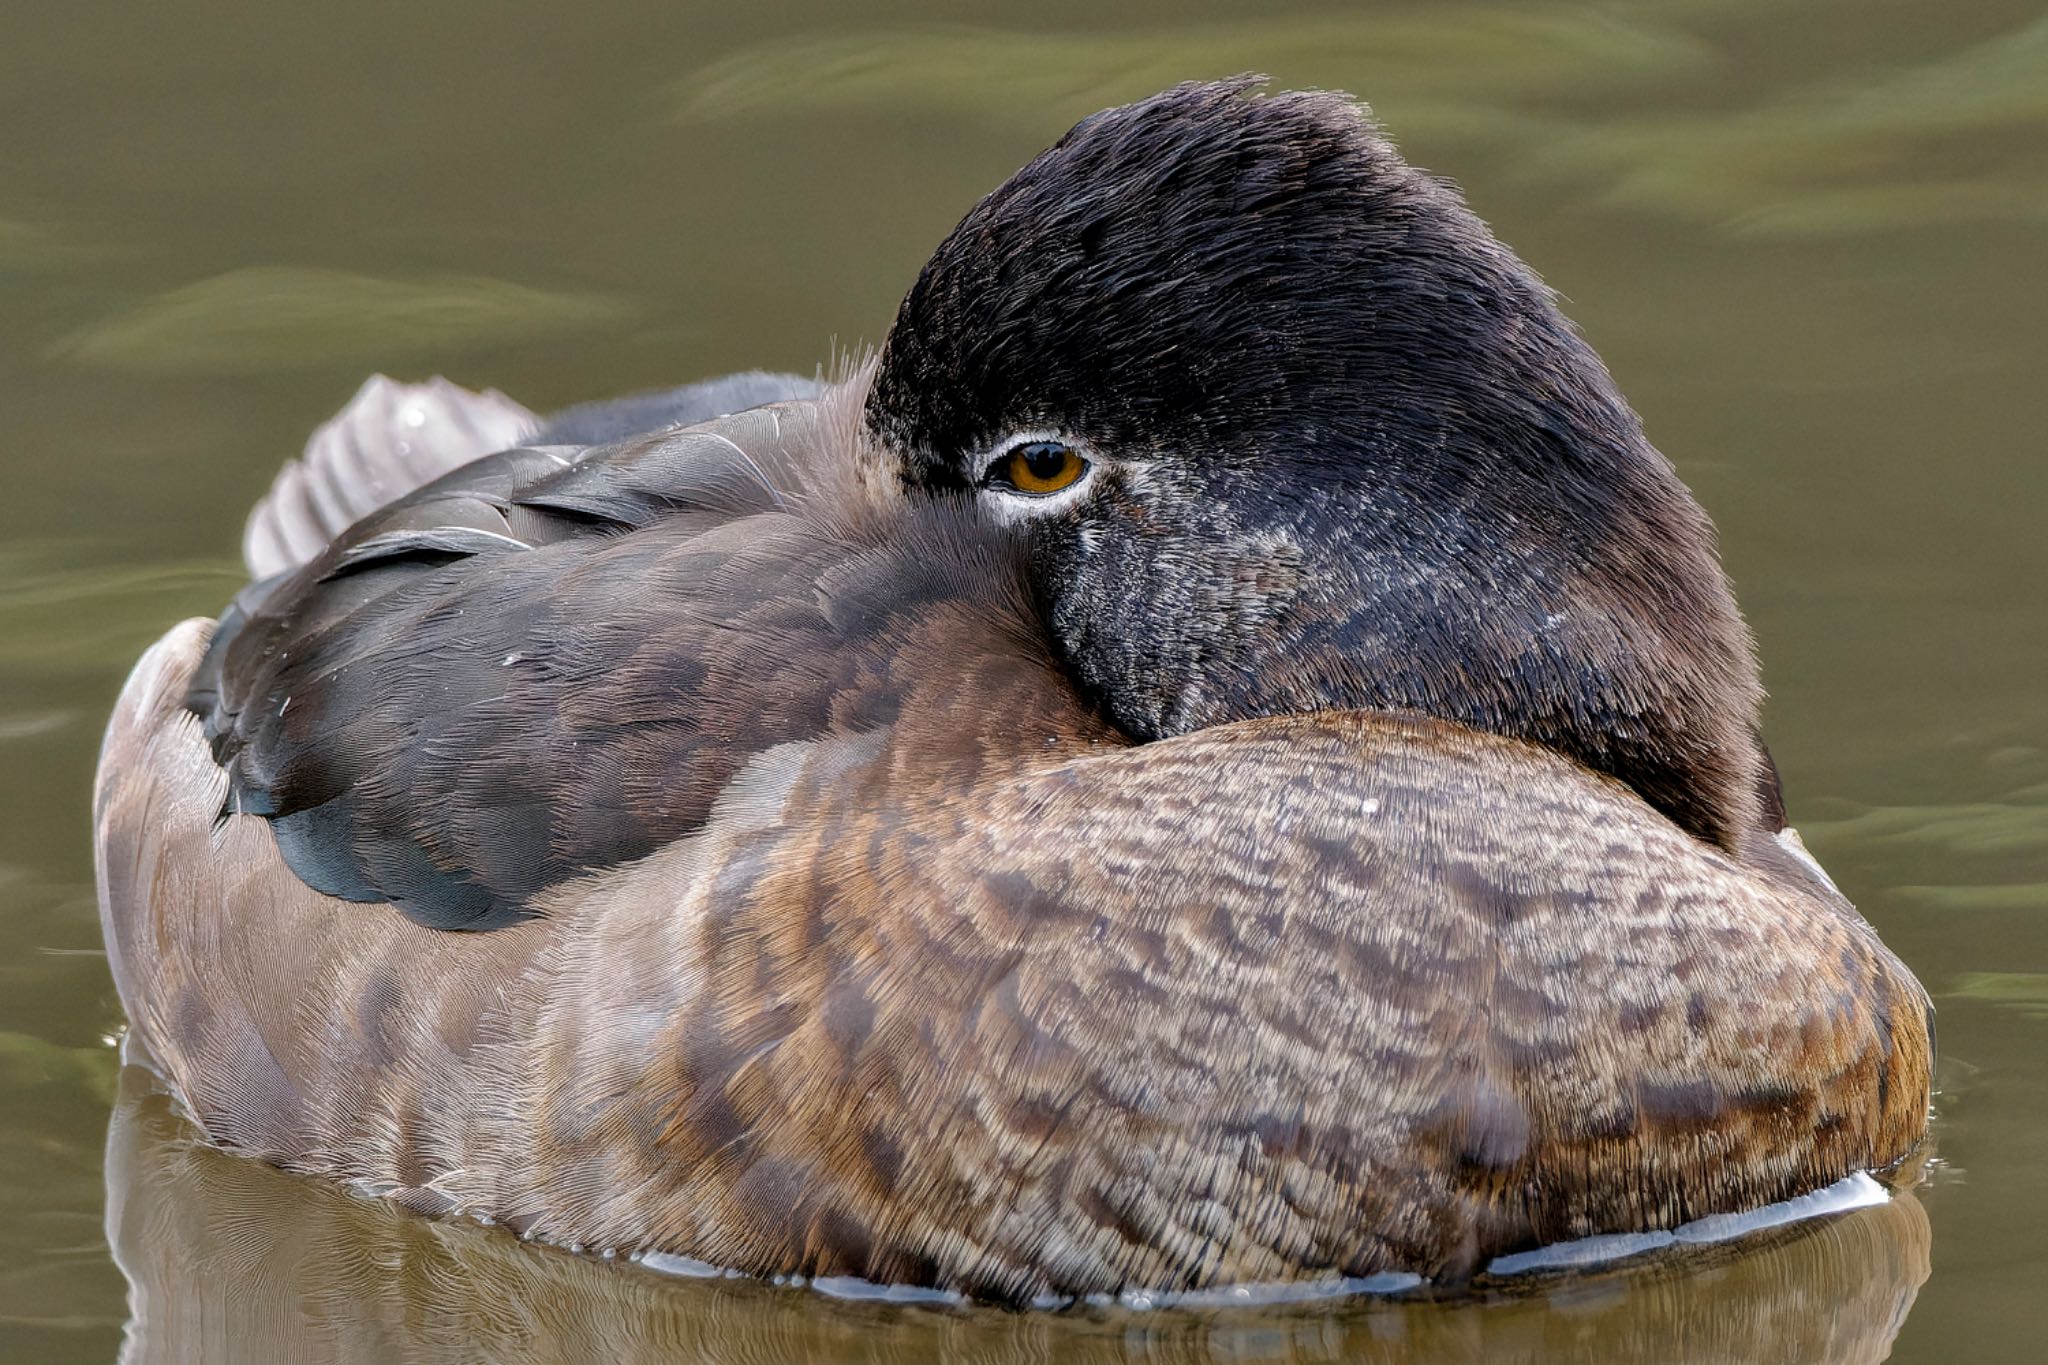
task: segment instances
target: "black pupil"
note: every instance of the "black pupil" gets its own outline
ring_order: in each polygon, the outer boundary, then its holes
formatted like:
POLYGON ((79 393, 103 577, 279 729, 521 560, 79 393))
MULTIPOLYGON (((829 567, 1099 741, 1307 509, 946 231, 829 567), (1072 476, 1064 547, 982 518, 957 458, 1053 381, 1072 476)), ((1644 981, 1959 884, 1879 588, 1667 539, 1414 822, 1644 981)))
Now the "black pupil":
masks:
POLYGON ((1034 479, 1041 481, 1050 481, 1064 470, 1068 453, 1066 448, 1055 443, 1042 442, 1026 445, 1020 452, 1027 470, 1034 479))

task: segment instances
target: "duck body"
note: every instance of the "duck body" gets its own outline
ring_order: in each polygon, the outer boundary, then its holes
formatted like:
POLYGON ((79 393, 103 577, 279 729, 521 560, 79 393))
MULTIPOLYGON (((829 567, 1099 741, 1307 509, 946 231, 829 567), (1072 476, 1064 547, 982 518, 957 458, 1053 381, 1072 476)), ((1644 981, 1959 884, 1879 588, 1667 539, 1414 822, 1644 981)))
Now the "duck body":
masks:
MULTIPOLYGON (((136 1035, 211 1141, 283 1166, 585 1250, 679 1255, 744 1271, 936 1286, 1008 1301, 1397 1273, 1458 1282, 1503 1254, 1588 1234, 1655 1229, 1790 1198, 1903 1158, 1924 1131, 1931 1049, 1925 992, 1775 821, 1748 683, 1720 713, 1685 700, 1748 655, 1717 570, 1656 595, 1678 624, 1621 618, 1594 574, 1555 577, 1578 616, 1505 647, 1459 640, 1474 694, 1433 705, 1424 681, 1460 672, 1386 625, 1413 611, 1352 531, 1333 456, 1283 525, 1223 488, 1189 514, 1168 450, 1042 401, 989 400, 995 434, 943 435, 982 357, 904 328, 968 286, 946 274, 942 247, 878 361, 809 396, 590 447, 547 442, 413 472, 418 486, 347 526, 304 561, 282 551, 219 622, 185 622, 144 656, 115 710, 96 787, 96 844, 109 957, 136 1035), (1567 639, 1607 641, 1571 660, 1583 697, 1539 696, 1567 639), (1735 633, 1697 645, 1675 635, 1727 616, 1735 633)), ((1081 127, 1056 149, 1087 171, 1096 139, 1216 121, 1287 148, 1344 125, 1337 104, 1254 100, 1240 87, 1191 87, 1081 127)), ((1002 191, 961 232, 995 251, 1002 191)), ((1547 569, 1500 600, 1526 607, 1552 580, 1547 569)), ((1655 493, 1669 467, 1625 468, 1655 493)), ((607 438, 631 417, 583 414, 607 438)))

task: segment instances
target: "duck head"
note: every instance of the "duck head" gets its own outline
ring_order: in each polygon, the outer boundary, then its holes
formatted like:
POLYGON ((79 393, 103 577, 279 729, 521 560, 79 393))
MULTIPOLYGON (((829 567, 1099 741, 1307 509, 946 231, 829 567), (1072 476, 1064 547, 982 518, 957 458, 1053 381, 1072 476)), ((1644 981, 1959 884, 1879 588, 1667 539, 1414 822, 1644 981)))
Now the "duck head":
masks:
POLYGON ((1252 716, 1342 708, 1411 710, 1549 746, 1630 786, 1690 833, 1730 848, 1766 820, 1775 780, 1756 734, 1761 693, 1752 645, 1718 561, 1712 526, 1543 285, 1442 182, 1406 165, 1351 100, 1322 92, 1263 96, 1246 80, 1187 86, 1087 119, 970 211, 921 272, 889 331, 865 406, 866 427, 913 492, 977 499, 1022 541, 1045 624, 1062 664, 1115 725, 1143 741, 1252 716))

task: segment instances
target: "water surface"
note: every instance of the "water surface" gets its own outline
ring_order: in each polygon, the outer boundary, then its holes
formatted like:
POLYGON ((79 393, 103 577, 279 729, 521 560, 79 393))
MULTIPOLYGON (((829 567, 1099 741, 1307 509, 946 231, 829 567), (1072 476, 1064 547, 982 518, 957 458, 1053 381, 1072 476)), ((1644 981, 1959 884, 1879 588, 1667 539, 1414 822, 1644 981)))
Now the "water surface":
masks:
POLYGON ((18 5, 0 25, 0 784, 0 1359, 102 1361, 120 1348, 130 1295, 102 1225, 107 1200, 143 1317, 138 1354, 457 1359, 533 1337, 547 1358, 1408 1359, 1628 1358, 2035 1359, 2048 1332, 2048 1066, 2048 478, 2040 452, 2048 421, 2048 20, 2036 4, 1668 0, 1291 7, 1252 21, 1242 5, 1032 3, 708 6, 641 1, 577 15, 533 3, 151 4, 18 5), (1475 207, 1557 287, 1718 525, 1765 660, 1769 734, 1806 842, 1938 997, 1942 1051, 1936 1154, 1910 1197, 1735 1253, 1553 1285, 1508 1303, 1038 1317, 853 1306, 758 1286, 681 1284, 410 1219, 189 1147, 170 1118, 133 1095, 112 1130, 118 1014, 97 942, 85 805, 100 723, 130 661, 168 623, 217 608, 236 585, 239 524, 276 465, 375 368, 499 387, 535 408, 757 364, 809 371, 838 343, 877 339, 918 263, 968 204, 1080 115, 1180 78, 1248 70, 1361 92, 1415 160, 1462 181, 1475 207))

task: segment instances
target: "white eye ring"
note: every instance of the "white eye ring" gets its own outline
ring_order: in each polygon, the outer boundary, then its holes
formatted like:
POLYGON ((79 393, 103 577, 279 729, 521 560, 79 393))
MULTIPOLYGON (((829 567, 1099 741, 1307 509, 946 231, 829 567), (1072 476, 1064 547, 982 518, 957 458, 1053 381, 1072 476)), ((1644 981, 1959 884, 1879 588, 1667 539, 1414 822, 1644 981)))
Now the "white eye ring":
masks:
POLYGON ((1019 521, 1056 512, 1071 506, 1086 494, 1095 478, 1102 461, 1083 443, 1056 431, 1026 431, 1013 433, 993 445, 990 453, 981 463, 977 486, 987 503, 1003 521, 1019 521), (1070 484, 1052 491, 1034 491, 1011 484, 1002 472, 1005 465, 1023 448, 1041 444, 1063 446, 1081 461, 1083 468, 1070 484))

